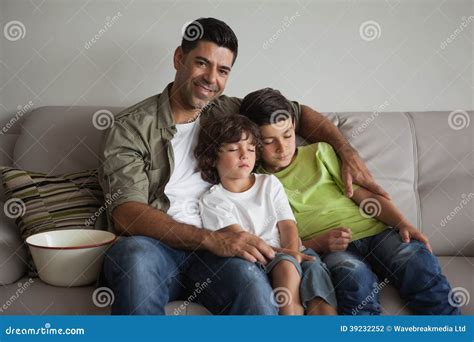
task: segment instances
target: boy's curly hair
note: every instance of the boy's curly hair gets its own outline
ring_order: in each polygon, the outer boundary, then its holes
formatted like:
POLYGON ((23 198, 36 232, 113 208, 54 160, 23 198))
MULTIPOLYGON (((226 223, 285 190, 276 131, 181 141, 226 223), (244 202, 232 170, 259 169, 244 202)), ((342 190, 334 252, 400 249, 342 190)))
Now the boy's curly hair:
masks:
POLYGON ((207 122, 201 127, 198 139, 198 144, 194 151, 194 154, 197 160, 199 170, 203 179, 212 184, 219 184, 219 177, 216 166, 218 158, 219 151, 223 144, 240 142, 243 133, 247 135, 247 139, 251 139, 251 143, 256 146, 256 157, 258 160, 261 144, 260 132, 258 126, 246 117, 238 114, 231 114, 217 119, 211 122, 207 122))

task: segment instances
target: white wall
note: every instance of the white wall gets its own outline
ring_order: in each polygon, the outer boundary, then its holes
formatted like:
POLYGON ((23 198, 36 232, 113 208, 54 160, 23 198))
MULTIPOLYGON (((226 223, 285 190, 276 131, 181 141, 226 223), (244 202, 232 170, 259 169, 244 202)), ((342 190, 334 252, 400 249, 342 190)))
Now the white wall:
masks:
POLYGON ((173 79, 172 54, 179 41, 183 24, 200 16, 213 16, 226 21, 235 31, 239 39, 240 52, 226 90, 227 95, 242 96, 252 90, 266 86, 278 88, 289 97, 323 111, 370 111, 386 102, 385 110, 473 110, 473 56, 474 4, 470 0, 434 1, 270 1, 144 1, 0 0, 1 25, 0 54, 0 124, 30 103, 35 107, 49 105, 111 105, 126 106, 159 92, 173 79), (19 20, 25 27, 24 39, 8 40, 4 32, 5 25, 13 20, 19 20), (363 40, 359 28, 365 21, 375 21, 380 27, 380 37, 370 41, 363 40), (88 49, 84 46, 108 22, 112 26, 88 49), (451 34, 455 39, 443 46, 451 34))

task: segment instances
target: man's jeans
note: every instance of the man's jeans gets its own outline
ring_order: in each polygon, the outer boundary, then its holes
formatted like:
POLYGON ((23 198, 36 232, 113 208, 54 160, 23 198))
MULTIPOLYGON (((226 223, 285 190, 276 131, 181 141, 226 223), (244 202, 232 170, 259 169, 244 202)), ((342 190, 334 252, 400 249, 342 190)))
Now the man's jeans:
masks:
POLYGON ((406 301, 407 307, 417 314, 430 315, 434 314, 441 315, 460 314, 459 309, 450 305, 448 301, 448 295, 451 289, 446 277, 442 274, 437 258, 429 252, 421 242, 412 239, 410 243, 403 243, 397 231, 390 229, 373 236, 353 241, 344 252, 334 252, 321 257, 330 270, 337 297, 339 314, 354 315, 377 315, 381 313, 381 307, 379 301, 379 293, 386 285, 390 284, 397 288, 402 299, 406 301), (379 284, 377 274, 383 282, 379 284))
POLYGON ((168 302, 181 299, 201 303, 214 314, 249 315, 275 315, 279 312, 271 299, 273 294, 267 275, 255 264, 240 258, 223 258, 204 251, 193 252, 174 249, 155 239, 143 236, 134 236, 120 238, 107 252, 104 261, 102 278, 105 285, 113 291, 115 298, 112 307, 112 314, 121 315, 141 314, 148 315, 163 315, 165 306, 168 302))

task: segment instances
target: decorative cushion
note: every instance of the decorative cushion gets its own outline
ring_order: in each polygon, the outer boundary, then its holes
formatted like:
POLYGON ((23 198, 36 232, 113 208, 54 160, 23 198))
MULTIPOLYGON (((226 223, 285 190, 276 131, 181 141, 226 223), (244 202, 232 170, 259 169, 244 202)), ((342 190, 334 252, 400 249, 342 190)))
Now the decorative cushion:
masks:
MULTIPOLYGON (((0 134, 0 166, 13 166, 13 152, 15 143, 18 137, 18 134, 0 134)), ((4 192, 3 186, 0 183, 0 202, 5 202, 6 198, 4 192)))
MULTIPOLYGON (((13 218, 20 230, 20 237, 24 240, 31 235, 38 233, 52 230, 85 228, 90 229, 107 229, 102 216, 99 209, 103 204, 103 194, 97 178, 97 170, 91 170, 54 176, 50 176, 43 173, 31 172, 9 167, 0 167, 2 180, 8 200, 4 203, 4 211, 7 216, 13 218)), ((31 276, 36 274, 36 270, 29 256, 28 264, 31 276)))

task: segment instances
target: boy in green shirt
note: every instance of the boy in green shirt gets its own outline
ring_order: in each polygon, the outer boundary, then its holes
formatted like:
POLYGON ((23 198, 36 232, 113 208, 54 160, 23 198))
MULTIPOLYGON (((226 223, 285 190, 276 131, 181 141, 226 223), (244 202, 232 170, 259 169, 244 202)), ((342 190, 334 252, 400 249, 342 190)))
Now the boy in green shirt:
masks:
POLYGON ((346 197, 340 170, 341 166, 336 154, 331 146, 322 142, 296 148, 294 115, 287 99, 276 90, 266 88, 246 95, 241 105, 240 112, 259 125, 263 141, 261 172, 274 174, 283 184, 298 224, 299 234, 305 246, 319 253, 331 272, 338 302, 339 314, 380 314, 378 276, 396 287, 409 308, 419 314, 459 314, 459 309, 450 305, 448 297, 451 288, 440 268, 437 258, 433 255, 428 239, 407 220, 391 201, 362 187, 355 186, 352 198, 346 197))

